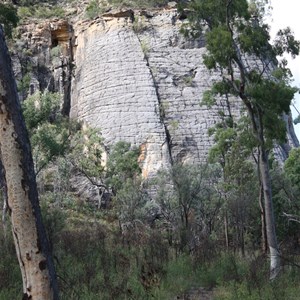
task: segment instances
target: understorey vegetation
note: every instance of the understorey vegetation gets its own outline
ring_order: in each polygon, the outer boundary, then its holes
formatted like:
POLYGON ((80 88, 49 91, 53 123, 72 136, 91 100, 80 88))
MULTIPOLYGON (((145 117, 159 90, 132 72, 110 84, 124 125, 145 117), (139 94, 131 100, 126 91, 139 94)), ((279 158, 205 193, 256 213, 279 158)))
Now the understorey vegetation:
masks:
MULTIPOLYGON (((299 293, 300 240, 299 221, 300 212, 298 171, 300 166, 298 149, 293 150, 283 169, 274 159, 270 160, 272 177, 277 231, 281 248, 282 274, 274 281, 269 282, 268 255, 265 251, 262 230, 261 208, 259 203, 260 183, 257 179, 255 163, 246 150, 235 145, 231 135, 225 134, 234 146, 231 152, 226 154, 226 167, 216 160, 220 154, 219 143, 210 151, 210 161, 202 165, 192 165, 174 164, 170 170, 162 170, 154 180, 142 181, 140 166, 138 162, 139 150, 124 142, 119 142, 110 149, 104 148, 100 132, 85 125, 69 120, 60 113, 59 94, 43 92, 29 96, 23 104, 23 111, 30 136, 44 221, 57 270, 61 299, 172 299, 177 296, 184 298, 195 288, 201 287, 214 299, 296 299, 299 293), (92 196, 88 197, 78 187, 79 181, 84 181, 92 196), (110 153, 104 165, 104 151, 110 153)), ((9 220, 4 220, 1 232, 0 299, 16 299, 21 297, 21 279, 10 233, 9 220)))
MULTIPOLYGON (((109 146, 104 145, 100 130, 78 121, 69 119, 62 111, 63 95, 46 90, 29 93, 31 65, 25 60, 23 76, 18 85, 18 91, 23 97, 22 108, 30 140, 43 218, 58 278, 60 299, 109 299, 188 299, 197 292, 196 298, 232 300, 299 299, 300 290, 300 148, 292 149, 285 162, 280 161, 273 150, 274 145, 285 143, 285 128, 281 118, 283 113, 288 114, 293 94, 299 90, 291 85, 291 75, 284 60, 274 67, 274 57, 285 51, 297 56, 300 43, 294 39, 291 30, 281 31, 274 47, 269 46, 268 26, 262 25, 264 1, 250 1, 250 6, 243 0, 200 0, 182 4, 181 16, 188 20, 183 32, 193 38, 204 33, 208 50, 204 60, 207 69, 220 74, 220 81, 204 94, 201 104, 211 107, 220 102, 224 104, 219 112, 220 122, 209 130, 215 142, 203 164, 185 164, 179 161, 166 170, 160 170, 155 178, 148 179, 142 178, 143 156, 139 148, 123 140, 109 146), (263 70, 244 68, 245 57, 259 57, 263 70), (232 114, 230 106, 233 96, 240 99, 244 105, 238 118, 232 114), (271 257, 269 248, 274 241, 276 248, 276 272, 270 268, 271 257), (273 210, 268 213, 272 222, 266 223, 266 197, 273 210), (275 238, 270 241, 270 230, 275 238)), ((15 253, 12 230, 5 203, 5 187, 1 191, 2 225, 0 229, 0 299, 22 299, 22 279, 15 253)), ((6 37, 14 37, 13 27, 19 22, 32 18, 65 17, 65 9, 59 1, 18 0, 14 4, 18 6, 0 4, 0 22, 5 24, 6 37)), ((163 6, 165 1, 104 1, 90 0, 84 10, 85 18, 94 19, 114 5, 130 7, 163 6)), ((62 50, 58 45, 51 50, 52 59, 59 57, 62 50)), ((180 121, 174 120, 170 124, 171 131, 176 131, 180 121)), ((81 1, 67 0, 68 5, 75 7, 81 1)), ((133 24, 136 32, 143 30, 143 24, 133 24)), ((192 78, 184 78, 185 86, 192 86, 192 78)), ((144 42, 144 54, 147 55, 147 46, 144 42)))

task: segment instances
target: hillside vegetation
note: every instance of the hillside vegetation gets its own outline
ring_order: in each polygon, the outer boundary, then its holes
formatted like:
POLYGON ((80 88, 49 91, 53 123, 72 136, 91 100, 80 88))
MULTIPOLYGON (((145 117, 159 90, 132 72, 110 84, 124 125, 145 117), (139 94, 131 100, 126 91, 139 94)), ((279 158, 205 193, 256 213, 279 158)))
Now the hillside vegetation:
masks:
MULTIPOLYGON (((104 146, 100 131, 76 120, 71 120, 62 110, 62 94, 46 90, 28 94, 30 78, 24 77, 18 84, 19 93, 25 94, 22 109, 30 139, 43 217, 57 272, 61 299, 191 299, 193 292, 198 290, 197 298, 203 296, 218 300, 299 299, 300 288, 300 148, 292 149, 285 163, 278 161, 273 150, 275 144, 285 142, 285 127, 281 121, 282 113, 287 111, 294 94, 298 89, 290 86, 291 75, 283 59, 269 79, 253 71, 245 74, 245 82, 233 72, 241 59, 232 49, 232 36, 226 27, 230 16, 218 10, 220 14, 208 20, 206 26, 211 27, 207 37, 209 53, 205 58, 207 68, 229 72, 206 93, 201 105, 213 106, 218 97, 237 96, 250 105, 254 115, 250 116, 243 111, 238 121, 220 111, 220 122, 209 130, 216 144, 211 148, 207 161, 200 165, 192 165, 173 162, 171 169, 161 170, 155 178, 142 178, 140 161, 141 149, 122 140, 111 147, 104 146), (266 228, 265 190, 259 170, 262 162, 259 157, 262 150, 267 153, 266 163, 269 167, 270 186, 280 261, 280 273, 270 281, 268 226, 266 228), (255 129, 257 118, 264 131, 255 129)), ((19 0, 12 6, 0 5, 0 18, 12 49, 17 41, 17 35, 14 29, 18 22, 30 22, 31 18, 77 17, 92 19, 112 7, 160 7, 167 4, 163 1, 143 2, 143 0, 117 2, 112 0, 105 3, 92 0, 87 3, 75 0, 57 1, 19 0)), ((283 31, 275 47, 265 50, 268 27, 251 27, 253 22, 242 5, 235 10, 234 24, 240 31, 240 50, 248 54, 277 56, 283 50, 299 55, 299 42, 294 40, 291 31, 283 31)), ((0 299, 20 299, 22 282, 14 247, 10 221, 4 205, 5 189, 2 191, 0 203, 4 208, 0 236, 0 299)), ((206 19, 200 13, 182 30, 186 34, 199 34, 198 19, 206 19)), ((208 12, 214 12, 217 1, 199 1, 208 12)), ((262 13, 261 1, 255 2, 256 13, 262 13)), ((193 2, 194 7, 183 7, 182 11, 197 8, 198 2, 193 2)), ((246 5, 245 0, 232 2, 246 5)), ((53 56, 60 50, 52 48, 53 56)))

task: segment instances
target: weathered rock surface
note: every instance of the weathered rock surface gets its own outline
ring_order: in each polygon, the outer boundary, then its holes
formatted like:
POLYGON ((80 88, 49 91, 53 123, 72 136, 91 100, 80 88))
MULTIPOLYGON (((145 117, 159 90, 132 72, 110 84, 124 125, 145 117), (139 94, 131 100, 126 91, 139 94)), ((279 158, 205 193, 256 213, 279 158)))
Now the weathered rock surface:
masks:
MULTIPOLYGON (((29 72, 31 77, 29 93, 39 90, 48 89, 52 91, 58 91, 64 95, 64 112, 73 118, 77 118, 101 130, 107 148, 118 141, 124 140, 141 147, 140 161, 145 178, 155 174, 160 167, 167 167, 174 161, 194 163, 204 161, 214 140, 208 134, 208 128, 217 123, 219 119, 218 111, 223 110, 227 112, 226 104, 220 100, 219 105, 210 109, 200 105, 203 94, 217 78, 216 74, 210 73, 203 64, 202 55, 206 52, 203 37, 196 40, 186 40, 179 32, 183 22, 174 8, 168 8, 160 10, 144 11, 121 10, 108 12, 101 17, 91 21, 81 21, 71 24, 66 21, 56 20, 49 22, 24 25, 21 31, 23 37, 22 52, 17 52, 14 58, 15 72, 20 81, 25 72, 29 72), (24 71, 24 59, 28 60, 32 68, 24 71), (57 46, 59 51, 54 57, 54 51, 57 46)), ((276 148, 276 153, 281 159, 285 159, 290 147, 299 146, 290 118, 286 116, 288 132, 288 144, 276 148)), ((231 110, 234 115, 238 114, 240 103, 235 99, 231 99, 231 110)))
MULTIPOLYGON (((192 41, 185 40, 179 31, 182 23, 175 8, 157 11, 147 12, 143 11, 134 13, 131 11, 107 15, 82 29, 82 24, 75 25, 76 43, 74 54, 74 61, 76 65, 75 77, 72 84, 71 116, 85 121, 93 126, 100 128, 106 143, 110 145, 120 140, 125 140, 137 145, 142 145, 143 153, 142 158, 144 176, 154 173, 160 168, 168 166, 171 161, 181 161, 193 163, 200 162, 206 158, 213 141, 208 134, 208 128, 218 122, 218 110, 226 110, 225 103, 211 109, 200 105, 203 93, 208 89, 216 78, 215 74, 208 72, 202 62, 202 55, 206 52, 202 38, 192 41)), ((240 103, 232 99, 231 108, 233 114, 237 113, 240 103)), ((290 126, 289 137, 290 145, 296 145, 297 141, 290 126)), ((280 156, 285 157, 285 150, 280 147, 276 150, 280 156)))
POLYGON ((144 14, 136 15, 134 22, 128 17, 112 17, 100 19, 81 32, 75 29, 78 34, 76 38, 76 47, 74 53, 74 61, 76 65, 75 78, 72 85, 71 117, 79 118, 94 126, 100 128, 106 142, 110 145, 120 140, 125 140, 137 145, 142 145, 143 175, 148 176, 155 172, 161 167, 167 167, 171 161, 179 160, 193 162, 198 162, 205 159, 212 140, 207 133, 207 129, 218 121, 217 107, 209 110, 205 107, 201 107, 200 103, 203 92, 210 86, 214 77, 206 71, 202 63, 202 54, 206 51, 201 40, 192 43, 185 41, 179 32, 181 22, 177 18, 177 14, 175 10, 148 13, 148 19, 144 14))
POLYGON ((139 39, 132 29, 127 27, 131 22, 126 18, 114 18, 106 21, 101 20, 97 23, 93 24, 77 36, 74 54, 74 61, 76 65, 75 76, 72 87, 71 117, 82 119, 91 125, 100 128, 105 141, 109 145, 121 140, 125 140, 136 145, 144 145, 143 164, 150 167, 144 167, 144 175, 147 176, 149 171, 154 172, 163 166, 167 166, 169 162, 168 142, 164 126, 160 116, 158 97, 152 75, 144 56, 139 39))
POLYGON ((73 38, 72 26, 65 20, 53 20, 51 21, 37 21, 22 25, 19 29, 20 37, 14 48, 12 55, 15 76, 19 84, 23 82, 23 86, 19 91, 19 96, 21 100, 25 99, 29 94, 33 94, 37 91, 42 91, 47 90, 53 92, 59 92, 63 95, 64 101, 64 113, 69 114, 71 76, 72 72, 72 36, 73 38), (24 85, 25 77, 29 78, 29 82, 24 85))

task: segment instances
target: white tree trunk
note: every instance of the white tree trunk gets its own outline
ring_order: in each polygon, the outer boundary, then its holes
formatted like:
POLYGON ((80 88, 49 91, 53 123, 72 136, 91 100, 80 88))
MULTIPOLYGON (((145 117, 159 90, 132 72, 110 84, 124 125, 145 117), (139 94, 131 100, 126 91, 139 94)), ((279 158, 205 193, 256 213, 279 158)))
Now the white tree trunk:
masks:
POLYGON ((5 179, 7 186, 8 207, 10 211, 13 235, 23 281, 23 299, 42 300, 58 299, 56 279, 52 260, 49 249, 49 245, 42 222, 37 193, 33 164, 30 147, 29 140, 22 116, 17 94, 16 87, 11 68, 11 63, 6 46, 1 28, 0 29, 0 156, 3 166, 5 179))
POLYGON ((264 198, 264 206, 266 227, 267 239, 268 244, 270 253, 270 279, 272 280, 276 278, 280 271, 281 267, 281 262, 279 249, 276 234, 274 214, 272 196, 270 176, 269 172, 268 157, 266 150, 260 147, 259 152, 260 152, 259 157, 259 166, 261 179, 263 188, 264 198))

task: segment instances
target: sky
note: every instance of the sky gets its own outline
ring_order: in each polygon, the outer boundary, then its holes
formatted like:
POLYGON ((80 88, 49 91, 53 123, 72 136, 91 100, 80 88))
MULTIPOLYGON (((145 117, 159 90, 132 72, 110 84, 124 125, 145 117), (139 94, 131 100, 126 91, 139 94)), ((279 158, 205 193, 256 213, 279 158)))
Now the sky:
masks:
MULTIPOLYGON (((285 28, 289 26, 293 31, 296 39, 300 40, 300 24, 299 20, 300 2, 299 0, 270 0, 272 8, 270 20, 268 22, 271 27, 271 36, 274 37, 279 29, 285 28)), ((293 59, 289 56, 285 56, 288 60, 289 64, 288 65, 291 70, 294 77, 294 85, 300 88, 300 57, 293 59)), ((296 107, 300 112, 300 94, 297 93, 294 101, 296 107)), ((300 124, 294 126, 299 140, 300 140, 300 124)), ((291 107, 292 112, 294 119, 297 115, 296 110, 291 107)))

